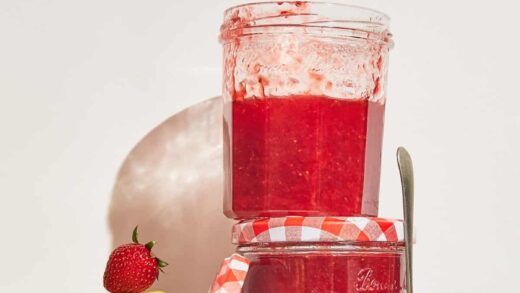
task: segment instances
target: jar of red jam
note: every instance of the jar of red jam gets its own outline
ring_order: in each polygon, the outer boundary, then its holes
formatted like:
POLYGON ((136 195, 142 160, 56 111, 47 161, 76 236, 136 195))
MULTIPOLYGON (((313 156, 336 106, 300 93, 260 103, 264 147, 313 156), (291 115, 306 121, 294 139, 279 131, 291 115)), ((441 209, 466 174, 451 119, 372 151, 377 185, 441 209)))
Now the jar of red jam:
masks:
POLYGON ((388 27, 389 20, 386 15, 369 9, 344 5, 298 1, 257 3, 232 7, 226 11, 220 38, 224 48, 224 79, 223 83, 225 166, 225 195, 224 212, 229 217, 239 219, 295 215, 302 216, 377 216, 378 210, 381 153, 387 77, 388 55, 392 42, 388 27))
POLYGON ((263 219, 243 222, 235 225, 233 233, 233 242, 239 245, 237 251, 241 255, 236 255, 225 261, 210 292, 270 293, 277 292, 310 293, 314 292, 355 293, 363 292, 382 293, 406 293, 405 274, 405 262, 403 236, 403 225, 401 221, 377 218, 361 218, 288 217, 263 219))

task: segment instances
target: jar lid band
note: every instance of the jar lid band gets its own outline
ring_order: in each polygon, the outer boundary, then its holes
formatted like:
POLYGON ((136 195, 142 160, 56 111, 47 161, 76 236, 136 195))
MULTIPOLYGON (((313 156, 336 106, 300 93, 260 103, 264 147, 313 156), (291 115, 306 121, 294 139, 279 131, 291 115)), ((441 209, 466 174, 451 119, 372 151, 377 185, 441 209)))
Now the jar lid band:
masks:
POLYGON ((233 225, 232 238, 233 244, 271 243, 279 242, 363 242, 367 241, 372 242, 402 242, 404 239, 404 232, 402 220, 367 217, 312 217, 290 216, 289 217, 271 218, 264 218, 244 221, 233 225))

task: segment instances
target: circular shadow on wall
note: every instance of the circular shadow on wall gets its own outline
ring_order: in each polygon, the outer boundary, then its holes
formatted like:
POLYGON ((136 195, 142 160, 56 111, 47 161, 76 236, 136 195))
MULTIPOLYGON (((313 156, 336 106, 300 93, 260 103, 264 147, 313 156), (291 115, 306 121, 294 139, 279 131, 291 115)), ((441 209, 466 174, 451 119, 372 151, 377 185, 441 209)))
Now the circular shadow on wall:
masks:
POLYGON ((165 274, 160 274, 159 281, 150 289, 163 290, 168 293, 187 292, 207 292, 217 272, 220 262, 234 250, 230 242, 230 230, 233 222, 225 217, 222 212, 223 185, 222 114, 222 104, 219 96, 192 106, 174 115, 147 134, 134 148, 127 157, 118 174, 114 188, 109 213, 109 224, 112 234, 114 247, 130 241, 131 232, 135 225, 139 225, 141 243, 154 239, 158 242, 154 249, 154 253, 170 263, 165 274))

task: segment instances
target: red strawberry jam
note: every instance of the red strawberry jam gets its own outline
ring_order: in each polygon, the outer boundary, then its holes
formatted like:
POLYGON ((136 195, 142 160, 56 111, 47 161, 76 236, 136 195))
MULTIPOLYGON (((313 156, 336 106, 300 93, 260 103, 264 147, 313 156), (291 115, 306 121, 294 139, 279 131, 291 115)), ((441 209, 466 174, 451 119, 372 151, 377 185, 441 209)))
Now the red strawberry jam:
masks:
POLYGON ((403 253, 397 251, 391 252, 382 250, 371 252, 361 252, 354 250, 349 251, 341 250, 333 250, 326 252, 314 251, 286 253, 281 252, 245 254, 247 258, 252 261, 244 283, 243 293, 262 293, 285 292, 312 293, 358 293, 362 292, 381 293, 402 293, 405 287, 404 277, 405 267, 403 253))
POLYGON ((226 160, 226 187, 225 212, 228 217, 244 219, 265 216, 269 217, 295 215, 306 216, 353 216, 357 215, 376 216, 378 212, 378 199, 380 175, 380 164, 383 130, 384 104, 363 99, 337 99, 324 96, 292 96, 288 97, 270 97, 258 99, 236 99, 225 106, 226 160))

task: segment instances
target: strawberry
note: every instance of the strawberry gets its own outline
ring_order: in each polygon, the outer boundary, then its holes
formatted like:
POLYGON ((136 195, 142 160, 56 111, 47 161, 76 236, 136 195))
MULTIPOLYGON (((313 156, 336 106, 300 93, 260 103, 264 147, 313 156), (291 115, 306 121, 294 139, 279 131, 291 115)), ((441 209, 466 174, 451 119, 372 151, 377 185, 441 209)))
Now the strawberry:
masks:
POLYGON ((132 237, 133 243, 119 246, 113 251, 108 260, 104 275, 104 286, 110 293, 139 293, 144 291, 150 287, 159 276, 159 272, 169 264, 154 256, 151 251, 156 241, 151 241, 143 245, 138 242, 138 227, 134 228, 132 237))

